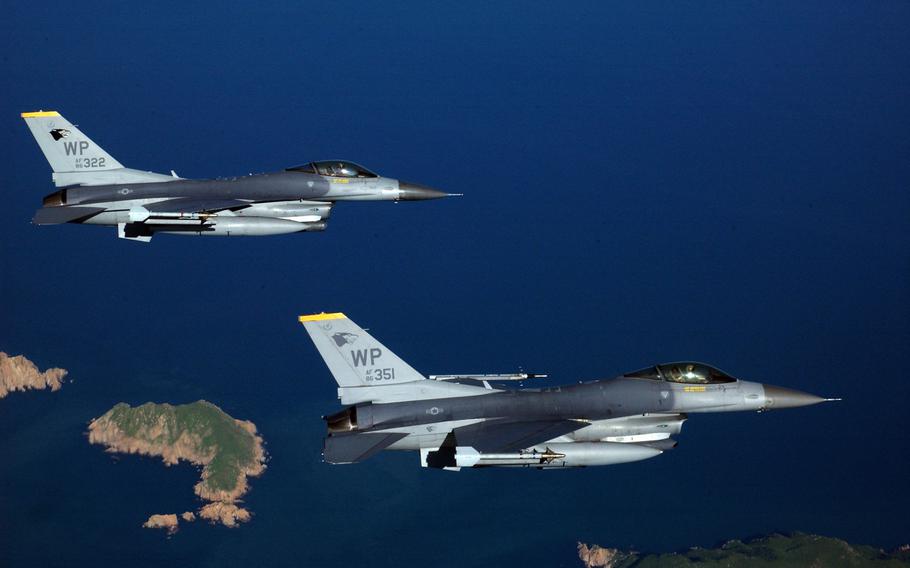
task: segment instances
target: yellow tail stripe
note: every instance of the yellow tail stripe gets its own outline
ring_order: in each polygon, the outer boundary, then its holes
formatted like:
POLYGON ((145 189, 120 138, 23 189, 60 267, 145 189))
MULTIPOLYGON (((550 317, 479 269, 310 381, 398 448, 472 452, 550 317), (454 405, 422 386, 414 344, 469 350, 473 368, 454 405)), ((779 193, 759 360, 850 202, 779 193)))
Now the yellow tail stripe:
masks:
POLYGON ((307 315, 302 315, 298 318, 301 323, 305 322, 314 321, 318 321, 340 319, 344 319, 347 317, 342 313, 319 313, 321 314, 307 315))
POLYGON ((25 112, 21 113, 21 118, 49 117, 58 117, 61 115, 56 111, 37 111, 33 112, 25 112))

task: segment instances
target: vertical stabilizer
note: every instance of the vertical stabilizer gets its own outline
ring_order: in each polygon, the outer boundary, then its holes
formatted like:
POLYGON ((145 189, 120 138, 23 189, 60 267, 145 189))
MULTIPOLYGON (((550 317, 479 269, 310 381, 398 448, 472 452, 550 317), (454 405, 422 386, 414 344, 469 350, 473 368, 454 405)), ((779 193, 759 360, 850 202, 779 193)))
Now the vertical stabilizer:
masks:
POLYGON ((20 113, 54 172, 52 177, 57 187, 65 187, 75 185, 101 185, 123 183, 169 182, 180 178, 175 176, 142 171, 126 168, 76 127, 56 111, 38 111, 20 113))
POLYGON ((119 169, 124 167, 115 159, 56 111, 22 112, 23 118, 55 173, 87 172, 119 169))
POLYGON ((336 381, 340 387, 383 386, 418 381, 426 378, 352 321, 341 313, 323 313, 321 314, 300 316, 299 321, 303 324, 336 381))

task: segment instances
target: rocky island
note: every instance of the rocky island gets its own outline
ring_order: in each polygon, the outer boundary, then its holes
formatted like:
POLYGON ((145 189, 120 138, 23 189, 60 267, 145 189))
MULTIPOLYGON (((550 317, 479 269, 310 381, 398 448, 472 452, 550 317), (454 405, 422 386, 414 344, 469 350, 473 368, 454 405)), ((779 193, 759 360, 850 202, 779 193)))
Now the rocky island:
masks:
MULTIPOLYGON (((236 420, 211 403, 201 400, 190 404, 179 405, 147 403, 133 408, 124 402, 116 405, 102 416, 91 421, 88 434, 90 443, 103 445, 111 452, 136 454, 162 457, 166 465, 174 465, 183 460, 202 467, 201 478, 194 488, 196 495, 209 502, 196 513, 188 511, 178 516, 186 522, 195 520, 196 516, 231 527, 250 519, 250 513, 236 504, 248 489, 247 478, 260 475, 265 469, 265 454, 262 440, 252 422, 236 420)), ((142 525, 148 528, 162 528, 172 532, 177 530, 179 519, 177 514, 154 514, 142 525)))
POLYGON ((891 553, 872 547, 851 544, 839 539, 800 533, 786 535, 775 534, 746 541, 731 540, 717 548, 707 549, 696 547, 679 553, 644 554, 578 543, 578 555, 586 568, 683 568, 691 566, 702 568, 718 567, 743 568, 802 568, 806 567, 827 568, 889 568, 910 567, 910 547, 904 546, 891 553))
POLYGON ((41 372, 34 363, 22 355, 10 356, 0 350, 0 398, 5 397, 9 392, 50 388, 51 392, 61 389, 63 379, 67 374, 66 369, 54 368, 41 372))

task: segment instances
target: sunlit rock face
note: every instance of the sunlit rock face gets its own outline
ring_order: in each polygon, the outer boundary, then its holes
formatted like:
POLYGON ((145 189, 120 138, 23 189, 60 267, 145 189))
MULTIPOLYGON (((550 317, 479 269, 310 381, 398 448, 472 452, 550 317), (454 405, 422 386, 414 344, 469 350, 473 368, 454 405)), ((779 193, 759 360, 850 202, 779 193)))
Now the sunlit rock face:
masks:
POLYGON ((589 546, 583 543, 579 542, 577 546, 578 548, 578 554, 580 559, 586 568, 611 568, 615 566, 614 561, 618 560, 619 552, 617 549, 606 548, 596 545, 589 546))
POLYGON ((67 374, 67 370, 60 368, 51 368, 41 373, 34 363, 22 355, 10 356, 0 350, 0 398, 6 397, 9 392, 49 388, 52 392, 61 389, 63 379, 67 374))
POLYGON ((122 403, 116 405, 102 416, 91 421, 88 427, 88 442, 105 446, 109 452, 158 456, 169 466, 185 461, 202 467, 201 478, 194 488, 196 495, 209 502, 197 512, 187 511, 181 514, 153 515, 143 526, 150 528, 167 528, 169 532, 175 532, 180 519, 190 523, 198 517, 230 527, 249 521, 252 514, 236 503, 248 490, 248 477, 260 476, 264 471, 266 458, 262 440, 252 422, 234 419, 216 406, 204 400, 189 404, 179 405, 148 403, 135 407, 122 403))

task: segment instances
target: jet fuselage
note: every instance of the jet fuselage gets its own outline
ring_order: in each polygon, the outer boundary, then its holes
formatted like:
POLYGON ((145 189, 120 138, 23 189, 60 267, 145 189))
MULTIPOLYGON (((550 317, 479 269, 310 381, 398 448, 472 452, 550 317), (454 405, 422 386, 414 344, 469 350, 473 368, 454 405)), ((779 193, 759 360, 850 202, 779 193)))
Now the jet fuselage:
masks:
MULTIPOLYGON (((526 420, 573 420, 594 421, 653 413, 686 413, 764 410, 775 406, 775 399, 766 395, 766 388, 789 393, 788 401, 803 393, 742 380, 718 385, 688 385, 634 378, 621 377, 613 379, 596 381, 547 389, 511 390, 494 390, 482 396, 470 396, 375 404, 356 405, 356 431, 379 430, 475 419, 520 418, 526 420)), ((777 407, 786 407, 785 397, 777 396, 777 407)), ((806 395, 810 400, 820 402, 821 398, 806 395)))

